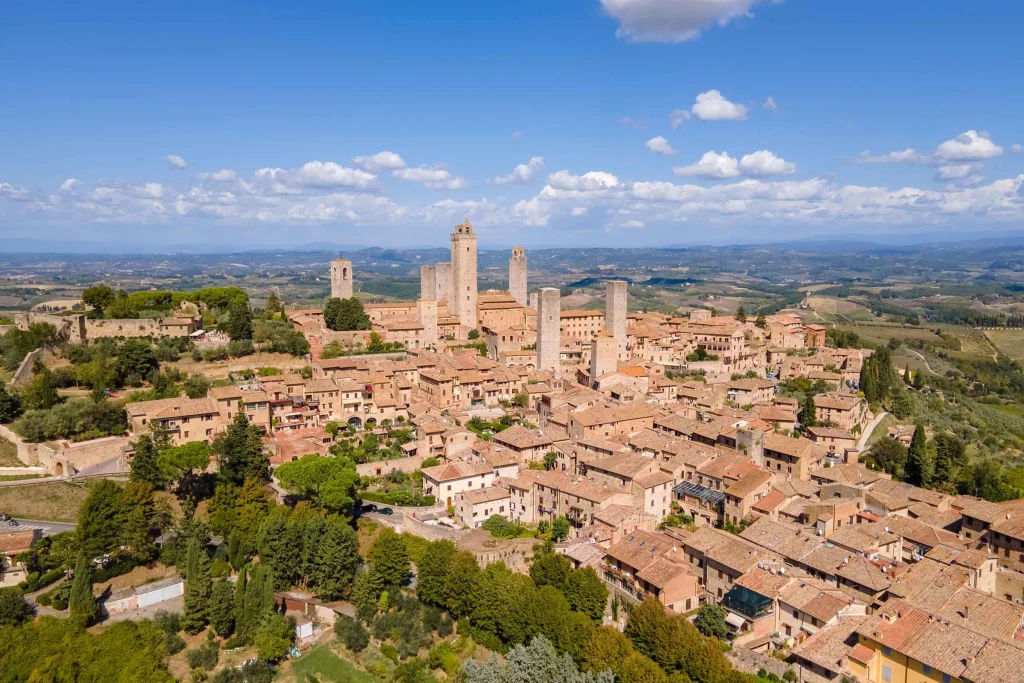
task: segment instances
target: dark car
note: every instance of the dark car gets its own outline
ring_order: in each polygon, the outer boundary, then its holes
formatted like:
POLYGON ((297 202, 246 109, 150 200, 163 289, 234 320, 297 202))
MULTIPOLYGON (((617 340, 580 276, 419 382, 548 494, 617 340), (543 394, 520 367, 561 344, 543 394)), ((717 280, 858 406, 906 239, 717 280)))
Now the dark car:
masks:
POLYGON ((393 515, 394 513, 392 509, 387 507, 383 507, 385 508, 380 508, 376 511, 380 514, 385 515, 393 515))
POLYGON ((363 512, 377 512, 378 509, 376 504, 371 503, 363 506, 363 512))

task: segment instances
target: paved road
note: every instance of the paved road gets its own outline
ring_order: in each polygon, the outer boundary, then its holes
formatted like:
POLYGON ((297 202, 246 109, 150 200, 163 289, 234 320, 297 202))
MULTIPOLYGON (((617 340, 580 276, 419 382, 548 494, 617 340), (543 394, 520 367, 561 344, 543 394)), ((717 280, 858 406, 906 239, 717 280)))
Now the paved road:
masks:
POLYGON ((29 529, 40 529, 45 537, 67 531, 73 531, 77 526, 73 523, 64 523, 47 521, 23 519, 19 518, 15 520, 19 523, 17 527, 9 526, 4 523, 0 522, 0 531, 9 531, 29 529))
POLYGON ((867 442, 875 428, 889 412, 882 411, 870 422, 864 428, 857 443, 857 448, 863 450, 867 443, 867 442))

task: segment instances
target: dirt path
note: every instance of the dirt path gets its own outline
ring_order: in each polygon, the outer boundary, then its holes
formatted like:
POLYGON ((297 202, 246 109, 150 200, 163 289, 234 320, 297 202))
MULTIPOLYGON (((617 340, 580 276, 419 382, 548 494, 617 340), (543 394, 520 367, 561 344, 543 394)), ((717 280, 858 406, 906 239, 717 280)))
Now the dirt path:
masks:
POLYGON ((921 354, 915 350, 908 348, 907 347, 907 351, 915 355, 924 362, 929 373, 935 376, 939 376, 939 373, 932 370, 926 358, 921 354))

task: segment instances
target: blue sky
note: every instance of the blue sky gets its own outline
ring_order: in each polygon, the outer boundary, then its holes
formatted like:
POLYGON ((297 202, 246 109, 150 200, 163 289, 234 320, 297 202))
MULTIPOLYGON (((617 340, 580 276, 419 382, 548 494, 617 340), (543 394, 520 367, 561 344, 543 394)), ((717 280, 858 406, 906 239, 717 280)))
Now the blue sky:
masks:
POLYGON ((486 244, 543 246, 757 242, 820 235, 1015 232, 1022 228, 1024 167, 1019 35, 1024 25, 1022 4, 951 1, 563 0, 556 2, 296 2, 60 3, 37 0, 5 4, 0 49, 0 232, 11 238, 84 240, 144 245, 205 244, 253 248, 321 242, 393 246, 443 244, 453 224, 468 215, 486 244))

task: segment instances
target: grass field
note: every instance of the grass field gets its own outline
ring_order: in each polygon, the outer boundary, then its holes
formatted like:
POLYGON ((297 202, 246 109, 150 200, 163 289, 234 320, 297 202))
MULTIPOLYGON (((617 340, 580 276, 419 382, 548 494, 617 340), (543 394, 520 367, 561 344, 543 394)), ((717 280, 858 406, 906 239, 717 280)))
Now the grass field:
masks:
POLYGON ((79 508, 89 493, 88 485, 80 486, 62 482, 49 482, 32 485, 0 488, 0 511, 21 518, 61 522, 75 522, 79 508))
POLYGON ((22 462, 17 458, 17 445, 4 437, 0 437, 0 466, 5 467, 21 467, 26 465, 22 462))
POLYGON ((866 445, 869 446, 888 435, 888 430, 897 424, 896 418, 891 414, 887 414, 876 426, 869 437, 866 445))
POLYGON ((987 330, 983 333, 1001 353, 1006 356, 1015 360, 1024 361, 1024 329, 1003 329, 999 330, 987 330))

